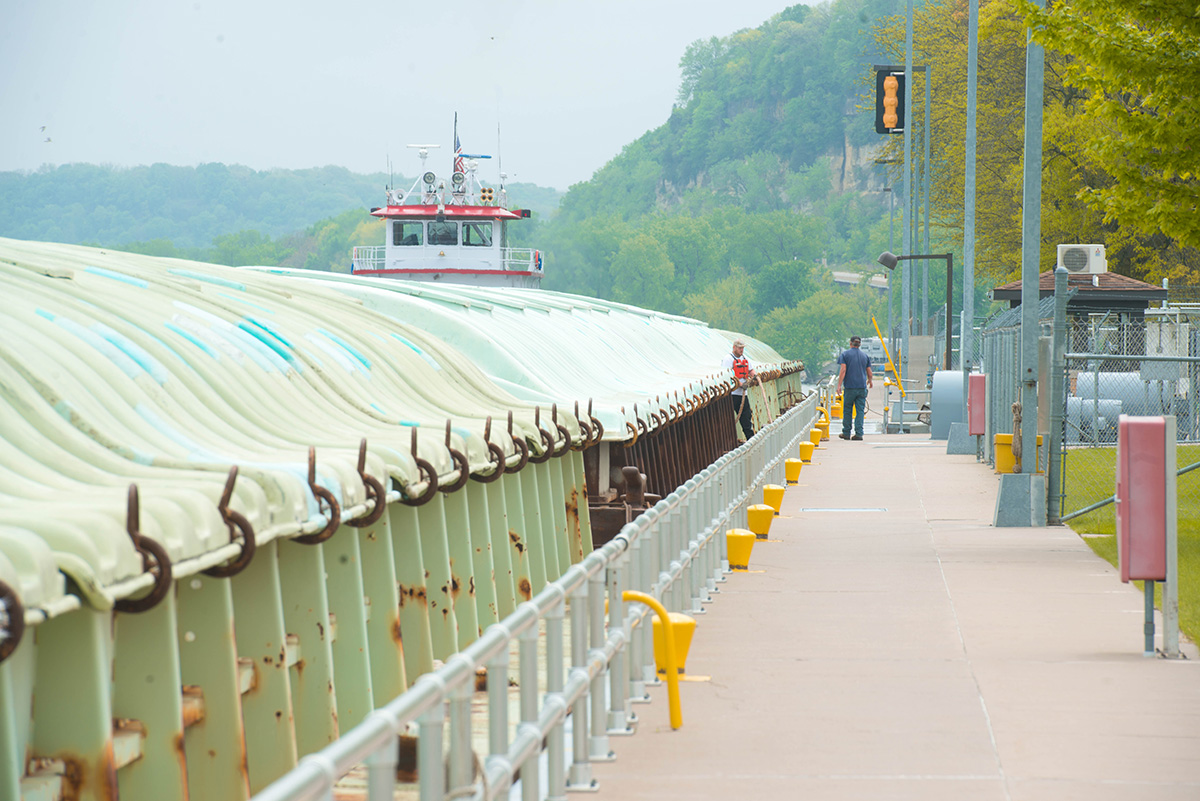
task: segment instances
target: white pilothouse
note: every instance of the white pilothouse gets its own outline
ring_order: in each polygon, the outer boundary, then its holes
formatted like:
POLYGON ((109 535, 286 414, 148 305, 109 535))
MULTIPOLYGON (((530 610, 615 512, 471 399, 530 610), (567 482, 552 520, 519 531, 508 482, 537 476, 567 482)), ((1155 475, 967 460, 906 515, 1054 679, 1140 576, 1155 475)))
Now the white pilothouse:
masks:
POLYGON ((499 191, 481 185, 477 177, 478 159, 490 157, 455 154, 454 170, 447 182, 425 167, 428 151, 438 145, 409 145, 419 151, 423 172, 407 193, 388 188, 386 206, 370 210, 372 215, 385 219, 386 237, 384 246, 361 246, 353 248, 352 274, 485 286, 539 287, 543 272, 541 253, 534 249, 509 247, 507 225, 511 221, 530 217, 528 210, 506 208, 507 200, 502 173, 499 191))

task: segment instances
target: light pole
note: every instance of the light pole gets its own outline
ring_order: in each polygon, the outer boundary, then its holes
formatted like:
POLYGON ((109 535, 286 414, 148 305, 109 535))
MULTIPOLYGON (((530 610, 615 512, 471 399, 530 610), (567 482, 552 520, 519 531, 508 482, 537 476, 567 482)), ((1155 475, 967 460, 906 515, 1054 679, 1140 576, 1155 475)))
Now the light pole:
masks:
MULTIPOLYGON (((878 263, 890 270, 894 269, 900 261, 922 259, 945 259, 947 274, 946 316, 949 324, 952 304, 952 275, 953 271, 952 264, 953 258, 951 253, 941 254, 928 254, 896 255, 890 251, 886 251, 877 258, 878 263)), ((947 330, 944 369, 948 371, 951 367, 951 329, 948 323, 947 330)))
MULTIPOLYGON (((881 190, 889 195, 889 252, 894 246, 894 193, 892 187, 886 187, 881 190)), ((892 299, 892 290, 891 277, 889 274, 888 279, 888 318, 887 341, 886 346, 894 349, 893 334, 892 299)))

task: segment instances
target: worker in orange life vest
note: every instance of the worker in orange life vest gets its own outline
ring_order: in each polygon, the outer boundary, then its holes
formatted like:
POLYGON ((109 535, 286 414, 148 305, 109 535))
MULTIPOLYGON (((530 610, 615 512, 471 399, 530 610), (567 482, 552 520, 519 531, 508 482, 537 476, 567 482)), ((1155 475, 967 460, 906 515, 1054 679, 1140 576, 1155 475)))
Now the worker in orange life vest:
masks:
POLYGON ((738 385, 730 396, 732 407, 747 441, 753 436, 752 417, 751 405, 746 396, 746 389, 759 381, 758 377, 747 358, 743 356, 745 344, 740 338, 733 342, 731 354, 725 356, 722 362, 722 370, 732 369, 734 377, 738 379, 738 385))

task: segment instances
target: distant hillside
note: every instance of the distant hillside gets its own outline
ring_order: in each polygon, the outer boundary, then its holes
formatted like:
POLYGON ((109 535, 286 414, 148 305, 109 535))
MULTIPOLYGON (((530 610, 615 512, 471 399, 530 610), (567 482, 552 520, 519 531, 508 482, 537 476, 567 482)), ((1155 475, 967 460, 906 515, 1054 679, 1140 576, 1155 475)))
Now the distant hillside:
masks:
POLYGON ((882 138, 874 131, 871 64, 883 63, 873 27, 900 8, 897 0, 825 0, 818 5, 792 5, 756 27, 692 43, 681 57, 681 89, 665 123, 629 144, 588 181, 573 186, 538 234, 546 259, 546 288, 612 299, 702 319, 719 328, 751 333, 789 358, 800 358, 817 370, 854 332, 866 337, 872 314, 887 319, 881 294, 864 286, 844 290, 833 283, 831 268, 870 274, 875 256, 887 246, 890 231, 886 169, 874 162, 882 138))
MULTIPOLYGON (((258 171, 243 166, 210 163, 191 168, 159 164, 126 168, 75 163, 31 172, 0 172, 0 236, 23 239, 112 246, 140 242, 168 243, 181 251, 209 248, 220 238, 251 232, 271 239, 291 235, 351 210, 361 210, 365 221, 368 208, 381 205, 388 176, 382 173, 363 175, 335 166, 298 170, 277 169, 258 171)), ((509 185, 510 202, 533 209, 541 217, 554 212, 562 193, 530 184, 509 185)), ((406 189, 413 179, 394 176, 394 183, 406 189)))

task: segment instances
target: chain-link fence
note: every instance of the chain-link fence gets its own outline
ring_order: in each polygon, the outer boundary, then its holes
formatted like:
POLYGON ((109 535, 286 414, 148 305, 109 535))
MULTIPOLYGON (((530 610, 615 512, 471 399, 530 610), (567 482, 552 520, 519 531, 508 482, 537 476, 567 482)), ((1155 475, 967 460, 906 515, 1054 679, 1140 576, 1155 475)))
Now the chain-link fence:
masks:
MULTIPOLYGON (((1020 400, 1021 325, 1022 311, 1019 306, 1004 311, 992 317, 983 327, 980 339, 980 349, 977 362, 988 376, 988 390, 986 394, 987 428, 984 445, 984 454, 989 462, 994 462, 995 434, 1013 434, 1013 404, 1020 400)), ((1052 332, 1054 299, 1050 297, 1040 300, 1038 311, 1041 337, 1048 340, 1052 332)), ((1039 469, 1045 469, 1045 449, 1040 452, 1039 469)), ((1048 400, 1044 402, 1039 394, 1039 408, 1048 409, 1048 400)), ((1048 425, 1039 425, 1039 430, 1048 429, 1048 425)))
POLYGON ((1177 423, 1179 478, 1177 488, 1180 521, 1200 510, 1200 473, 1191 470, 1200 465, 1200 307, 1187 307, 1147 310, 1144 317, 1108 313, 1070 316, 1067 321, 1062 440, 1061 500, 1062 518, 1084 529, 1111 530, 1114 511, 1110 501, 1114 493, 1117 430, 1119 415, 1175 415, 1177 423))

